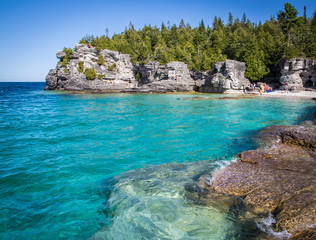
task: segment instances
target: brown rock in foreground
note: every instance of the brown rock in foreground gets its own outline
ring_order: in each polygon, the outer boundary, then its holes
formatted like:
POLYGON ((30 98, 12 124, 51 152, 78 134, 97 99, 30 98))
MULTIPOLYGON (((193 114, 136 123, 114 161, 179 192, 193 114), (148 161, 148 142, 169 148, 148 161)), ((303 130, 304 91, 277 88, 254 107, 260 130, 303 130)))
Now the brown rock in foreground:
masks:
POLYGON ((237 196, 242 198, 247 206, 253 209, 256 214, 263 214, 272 213, 276 220, 276 230, 279 231, 287 230, 292 235, 291 239, 316 239, 316 128, 313 124, 309 126, 274 126, 268 127, 259 135, 262 139, 263 144, 262 148, 241 153, 240 157, 240 161, 232 163, 228 166, 217 173, 212 185, 207 188, 220 193, 237 196))

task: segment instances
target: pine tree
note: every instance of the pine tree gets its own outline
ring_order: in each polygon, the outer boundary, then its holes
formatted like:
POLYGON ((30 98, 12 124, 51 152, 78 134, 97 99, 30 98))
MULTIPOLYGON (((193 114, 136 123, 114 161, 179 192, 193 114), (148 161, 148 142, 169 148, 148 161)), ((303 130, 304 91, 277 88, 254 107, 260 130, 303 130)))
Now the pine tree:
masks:
POLYGON ((233 24, 233 17, 231 13, 229 11, 229 18, 228 23, 228 27, 231 27, 233 24))
POLYGON ((186 27, 183 19, 182 18, 179 25, 179 29, 182 29, 186 27))
MULTIPOLYGON (((221 18, 215 17, 211 28, 205 26, 204 20, 201 20, 199 26, 194 28, 185 24, 182 18, 178 26, 168 21, 167 26, 162 23, 160 28, 146 24, 142 29, 136 30, 134 26, 131 22, 122 34, 114 34, 111 38, 107 28, 104 36, 95 37, 92 35, 87 35, 80 40, 80 43, 95 46, 97 50, 104 49, 108 49, 130 54, 133 63, 139 62, 144 64, 153 60, 165 64, 171 61, 182 61, 188 64, 189 70, 197 70, 206 71, 210 69, 215 62, 223 61, 227 58, 246 62, 247 67, 246 76, 253 80, 257 80, 262 78, 269 72, 269 68, 278 63, 281 58, 290 58, 294 56, 305 56, 311 58, 316 58, 316 11, 311 19, 306 16, 306 8, 304 8, 304 15, 299 17, 296 8, 287 2, 284 6, 284 10, 277 13, 277 20, 272 16, 268 21, 262 22, 260 21, 258 25, 251 23, 244 12, 242 19, 234 18, 230 12, 229 15, 228 24, 224 24, 221 18)), ((67 65, 70 57, 65 57, 62 64, 67 65)))

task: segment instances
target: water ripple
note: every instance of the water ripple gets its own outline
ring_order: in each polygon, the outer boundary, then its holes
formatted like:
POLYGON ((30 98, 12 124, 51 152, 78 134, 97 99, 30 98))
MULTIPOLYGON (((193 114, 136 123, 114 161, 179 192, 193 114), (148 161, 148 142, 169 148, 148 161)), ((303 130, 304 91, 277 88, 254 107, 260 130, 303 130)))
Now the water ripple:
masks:
POLYGON ((203 171, 204 165, 190 163, 205 160, 212 162, 219 162, 223 159, 231 159, 235 154, 255 147, 251 139, 261 128, 273 124, 295 124, 305 116, 316 111, 314 102, 259 99, 221 100, 219 95, 206 95, 208 99, 203 100, 191 99, 192 95, 153 95, 131 94, 96 95, 72 95, 56 92, 43 91, 44 83, 0 83, 0 196, 1 200, 0 215, 0 239, 7 239, 53 239, 87 239, 97 233, 101 229, 117 239, 122 234, 136 233, 135 240, 140 234, 151 239, 155 231, 164 239, 168 239, 172 236, 184 239, 193 239, 209 234, 216 236, 222 236, 229 226, 233 223, 219 212, 211 213, 202 206, 187 206, 186 200, 183 196, 183 186, 193 172, 183 173, 194 166, 195 171, 203 171), (187 164, 172 165, 171 169, 161 164, 174 162, 187 164), (132 176, 127 175, 114 178, 120 174, 135 169, 132 176), (141 169, 148 165, 153 165, 152 172, 141 169), (103 206, 110 198, 113 208, 103 206), (126 233, 118 232, 121 227, 126 226, 126 233), (112 179, 110 184, 105 184, 107 179, 112 179), (179 172, 180 178, 172 177, 179 172), (223 223, 225 227, 220 227, 217 223, 223 223), (105 185, 110 191, 104 192, 105 185), (191 217, 193 208, 196 215, 191 217))

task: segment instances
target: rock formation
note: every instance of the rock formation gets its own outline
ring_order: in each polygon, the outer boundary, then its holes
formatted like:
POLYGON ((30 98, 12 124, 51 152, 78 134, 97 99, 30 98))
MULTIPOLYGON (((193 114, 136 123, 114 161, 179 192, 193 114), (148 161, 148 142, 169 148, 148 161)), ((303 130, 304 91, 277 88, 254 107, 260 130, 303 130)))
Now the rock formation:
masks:
POLYGON ((280 69, 281 67, 281 73, 280 82, 283 86, 287 83, 289 87, 289 90, 294 91, 300 91, 304 90, 304 87, 312 87, 316 82, 316 60, 307 59, 301 58, 293 58, 289 60, 284 60, 279 63, 280 69))
MULTIPOLYGON (((65 51, 59 51, 55 54, 60 61, 55 69, 50 70, 46 78, 47 87, 44 89, 51 90, 58 89, 72 91, 79 91, 86 90, 110 92, 173 92, 198 91, 210 93, 230 93, 241 92, 243 88, 250 85, 249 80, 245 78, 245 71, 246 67, 245 63, 232 60, 228 60, 216 63, 209 72, 189 71, 186 64, 182 62, 171 62, 163 66, 158 62, 150 62, 146 64, 133 64, 129 55, 116 52, 105 49, 101 50, 82 44, 77 44, 74 52, 70 55, 67 64, 61 64, 67 55, 65 51), (88 80, 83 72, 88 68, 93 68, 96 74, 94 79, 88 80), (100 64, 99 55, 103 56, 104 62, 100 64), (83 62, 83 69, 79 68, 79 62, 83 62)), ((264 79, 272 80, 268 83, 275 88, 281 86, 282 90, 287 82, 290 91, 300 91, 307 87, 315 86, 316 82, 316 60, 300 58, 291 58, 293 59, 280 61, 276 72, 271 76, 264 79)))
MULTIPOLYGON (((133 65, 130 60, 130 56, 127 54, 121 54, 115 51, 105 50, 98 50, 95 48, 90 48, 84 44, 77 44, 74 53, 70 57, 68 64, 65 66, 60 62, 55 69, 50 70, 50 71, 46 78, 47 85, 46 89, 51 90, 56 89, 72 91, 89 90, 97 90, 120 91, 126 88, 133 88, 137 86, 137 83, 133 69, 133 65), (89 68, 93 68, 96 74, 94 79, 88 81, 83 71, 89 68), (98 63, 100 54, 104 57, 104 63, 98 63), (80 62, 84 65, 81 71, 79 66, 80 62)), ((66 55, 64 51, 58 51, 56 55, 62 61, 66 55)))
POLYGON ((316 239, 316 129, 316 125, 311 125, 283 126, 269 126, 258 135, 261 140, 262 148, 241 153, 238 161, 231 164, 218 172, 214 177, 214 182, 205 181, 206 177, 201 177, 198 185, 209 198, 218 198, 218 194, 222 194, 226 197, 231 196, 239 197, 254 214, 260 216, 267 216, 270 212, 276 219, 275 231, 288 231, 291 235, 291 239, 316 239))
POLYGON ((182 62, 170 62, 163 66, 159 64, 161 63, 155 62, 151 62, 145 65, 138 65, 138 71, 141 76, 138 87, 138 90, 144 92, 151 92, 149 91, 158 92, 171 92, 169 91, 178 92, 193 91, 196 83, 191 77, 188 69, 186 64, 182 62))
POLYGON ((232 60, 227 60, 224 62, 220 62, 216 63, 205 78, 205 82, 201 85, 200 92, 209 92, 226 93, 243 90, 243 86, 246 87, 250 85, 249 80, 245 78, 245 71, 246 67, 245 63, 232 60))
POLYGON ((146 64, 132 64, 129 54, 121 54, 115 51, 105 50, 101 50, 82 44, 77 44, 74 52, 67 56, 66 51, 58 51, 56 55, 60 61, 55 69, 50 70, 46 78, 47 90, 53 90, 57 89, 61 90, 74 91, 117 92, 181 92, 197 90, 204 92, 208 92, 221 93, 233 91, 241 91, 243 86, 247 86, 251 83, 244 77, 245 67, 245 63, 229 60, 215 64, 211 71, 207 73, 203 73, 196 71, 190 73, 185 63, 181 62, 170 62, 166 65, 162 65, 158 62, 150 62, 146 64), (94 69, 94 75, 88 80, 85 71, 94 69))

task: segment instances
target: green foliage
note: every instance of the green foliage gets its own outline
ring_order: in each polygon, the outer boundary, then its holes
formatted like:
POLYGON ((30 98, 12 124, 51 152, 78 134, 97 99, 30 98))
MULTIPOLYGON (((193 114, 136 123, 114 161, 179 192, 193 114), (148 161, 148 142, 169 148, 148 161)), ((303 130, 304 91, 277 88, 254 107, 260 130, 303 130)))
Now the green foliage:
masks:
POLYGON ((307 40, 305 53, 306 53, 307 56, 315 59, 316 58, 315 54, 316 56, 316 10, 313 15, 313 17, 310 21, 310 33, 307 37, 306 40, 307 40))
POLYGON ((84 71, 85 77, 86 75, 87 80, 93 80, 95 79, 97 74, 96 73, 94 69, 95 68, 88 68, 84 71))
POLYGON ((116 70, 117 66, 116 63, 112 63, 114 64, 108 66, 108 71, 112 71, 116 70))
POLYGON ((84 67, 84 62, 83 61, 79 61, 78 64, 78 68, 77 68, 80 73, 83 73, 84 67))
POLYGON ((86 35, 86 36, 82 38, 79 42, 81 44, 92 44, 94 40, 95 39, 93 35, 86 35))
POLYGON ((105 63, 104 57, 101 53, 98 58, 97 64, 98 63, 100 65, 104 65, 105 63))
POLYGON ((69 59, 66 57, 64 57, 61 63, 62 66, 67 66, 69 62, 69 59))
MULTIPOLYGON (((290 58, 294 56, 305 56, 311 58, 316 58, 316 12, 312 18, 304 17, 300 17, 295 7, 286 2, 283 9, 277 13, 277 19, 273 18, 257 25, 252 23, 244 13, 241 20, 235 18, 230 14, 226 25, 221 18, 215 17, 210 28, 202 19, 198 27, 193 28, 182 19, 179 25, 162 24, 160 28, 156 26, 146 25, 137 31, 131 22, 124 32, 119 34, 114 34, 111 39, 108 35, 98 37, 86 35, 80 42, 94 46, 98 49, 107 49, 122 52, 120 53, 130 54, 132 63, 146 64, 149 61, 157 61, 163 64, 173 61, 181 61, 185 62, 190 70, 208 71, 214 63, 228 59, 247 62, 246 76, 252 80, 259 80, 269 73, 269 69, 274 65, 282 58, 290 58)), ((113 65, 109 65, 107 70, 114 71, 117 67, 113 65)), ((98 64, 100 65, 104 64, 100 53, 98 64)))
POLYGON ((105 75, 99 74, 98 77, 99 81, 100 80, 105 77, 105 75))
POLYGON ((142 74, 139 72, 137 72, 135 77, 137 81, 140 81, 142 77, 142 74))
POLYGON ((296 24, 298 20, 297 15, 298 13, 294 6, 293 6, 289 3, 285 3, 284 8, 285 11, 279 11, 278 15, 277 15, 279 23, 280 23, 283 30, 283 31, 287 31, 296 24))
POLYGON ((70 72, 68 68, 65 68, 64 71, 64 73, 69 74, 70 72))
POLYGON ((70 58, 71 60, 71 55, 74 53, 72 49, 70 48, 64 48, 63 50, 66 54, 62 61, 62 65, 65 66, 67 66, 69 62, 70 58))
POLYGON ((67 57, 69 57, 74 53, 73 50, 74 49, 68 48, 64 48, 63 50, 66 54, 67 57))
POLYGON ((263 77, 269 73, 269 69, 265 66, 264 62, 260 59, 260 56, 256 55, 252 55, 247 58, 246 61, 246 67, 245 76, 250 79, 250 80, 255 81, 262 79, 263 77))

